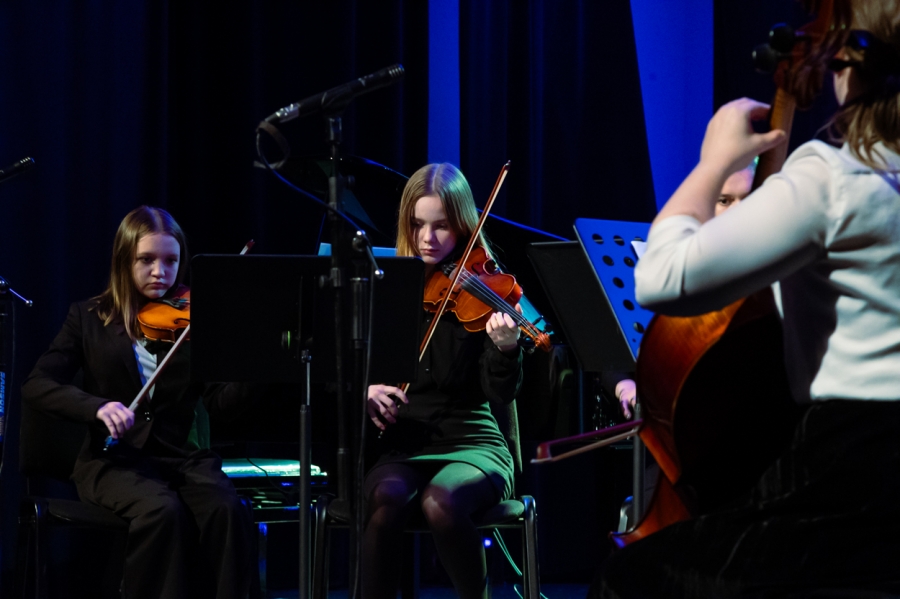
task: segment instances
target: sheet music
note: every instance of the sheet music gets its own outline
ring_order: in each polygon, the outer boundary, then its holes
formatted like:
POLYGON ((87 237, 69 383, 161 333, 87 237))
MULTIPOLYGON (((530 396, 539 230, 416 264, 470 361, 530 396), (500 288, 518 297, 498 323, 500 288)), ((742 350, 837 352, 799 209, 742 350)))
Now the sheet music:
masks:
POLYGON ((636 240, 631 242, 632 249, 639 260, 642 257, 646 249, 647 242, 643 241, 638 241, 636 240))
MULTIPOLYGON (((396 248, 390 247, 384 247, 372 246, 373 256, 380 257, 391 257, 396 256, 396 248)), ((320 243, 318 253, 319 256, 331 256, 331 243, 320 243)))

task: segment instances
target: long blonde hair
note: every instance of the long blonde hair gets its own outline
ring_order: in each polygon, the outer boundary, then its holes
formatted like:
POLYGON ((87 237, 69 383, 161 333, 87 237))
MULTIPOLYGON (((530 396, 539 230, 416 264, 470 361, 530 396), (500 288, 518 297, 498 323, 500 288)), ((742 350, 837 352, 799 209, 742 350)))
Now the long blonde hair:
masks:
POLYGON ((159 208, 144 206, 140 206, 126 215, 120 224, 114 239, 112 254, 110 276, 107 287, 96 299, 97 303, 94 309, 106 325, 118 320, 123 324, 129 337, 135 340, 141 337, 136 315, 148 300, 136 287, 133 277, 133 267, 138 243, 143 237, 153 234, 167 234, 176 239, 180 247, 179 269, 175 283, 167 292, 165 298, 174 293, 183 282, 189 258, 185 236, 179 225, 169 213, 159 208))
MULTIPOLYGON (((397 243, 397 255, 402 256, 419 256, 413 224, 416 203, 420 198, 433 195, 439 197, 443 205, 451 229, 456 235, 458 247, 467 243, 477 225, 479 218, 469 184, 460 170, 450 163, 428 164, 419 169, 411 176, 403 190, 398 218, 397 243)), ((491 252, 488 241, 482 230, 475 244, 491 252)))
POLYGON ((900 154, 900 0, 854 0, 851 30, 844 32, 843 45, 849 59, 861 63, 852 67, 859 78, 864 90, 862 94, 839 109, 829 124, 833 139, 838 142, 846 142, 852 152, 861 162, 875 169, 884 168, 885 164, 874 146, 879 142, 895 153, 900 154))

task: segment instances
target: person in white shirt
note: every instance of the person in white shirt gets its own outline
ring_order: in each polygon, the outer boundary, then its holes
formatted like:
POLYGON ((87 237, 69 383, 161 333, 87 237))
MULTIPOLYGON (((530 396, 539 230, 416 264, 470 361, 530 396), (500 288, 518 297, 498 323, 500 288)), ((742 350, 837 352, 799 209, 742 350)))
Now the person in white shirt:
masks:
POLYGON ((723 106, 709 123, 698 163, 653 222, 646 251, 635 270, 637 299, 646 308, 669 315, 696 315, 718 309, 772 284, 783 325, 785 361, 792 394, 802 411, 789 446, 766 471, 744 503, 667 527, 613 554, 592 587, 592 597, 883 597, 900 592, 900 317, 900 4, 897 0, 853 0, 850 27, 834 30, 840 39, 828 64, 840 106, 832 124, 844 146, 837 148, 812 140, 794 151, 781 170, 732 211, 713 219, 722 184, 756 155, 786 141, 783 131, 755 134, 750 122, 765 117, 769 106, 744 98, 723 106))

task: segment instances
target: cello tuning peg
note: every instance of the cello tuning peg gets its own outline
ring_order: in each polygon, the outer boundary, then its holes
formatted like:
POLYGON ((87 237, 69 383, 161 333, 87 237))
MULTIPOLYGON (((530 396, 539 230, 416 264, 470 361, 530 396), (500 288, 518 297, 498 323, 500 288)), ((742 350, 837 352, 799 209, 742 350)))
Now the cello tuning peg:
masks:
POLYGON ((756 47, 753 51, 752 57, 754 68, 759 72, 767 74, 771 74, 775 72, 779 63, 787 57, 787 56, 775 50, 768 44, 763 44, 756 47))
POLYGON ((795 31, 791 26, 782 23, 773 26, 769 33, 769 40, 768 44, 777 52, 785 54, 791 52, 798 38, 795 31))

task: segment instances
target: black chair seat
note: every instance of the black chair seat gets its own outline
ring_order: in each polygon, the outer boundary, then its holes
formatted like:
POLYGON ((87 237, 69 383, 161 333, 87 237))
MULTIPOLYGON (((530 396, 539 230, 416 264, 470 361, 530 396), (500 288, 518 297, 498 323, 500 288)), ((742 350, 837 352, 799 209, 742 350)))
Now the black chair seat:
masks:
POLYGON ((107 509, 102 507, 78 501, 62 499, 28 496, 22 502, 22 518, 33 516, 37 518, 44 516, 49 516, 57 520, 69 523, 76 526, 80 525, 115 530, 128 531, 128 522, 107 509))
MULTIPOLYGON (((105 508, 76 500, 28 495, 20 503, 19 532, 17 555, 16 597, 21 597, 28 593, 38 599, 49 599, 51 586, 49 556, 51 552, 49 542, 49 529, 64 528, 82 528, 111 534, 111 538, 116 539, 114 547, 121 547, 123 552, 129 523, 105 508), (34 573, 29 577, 29 570, 34 573)), ((119 597, 118 589, 121 579, 121 563, 117 561, 109 565, 106 575, 95 590, 103 597, 119 597)), ((113 555, 119 554, 120 550, 110 550, 113 555)))
MULTIPOLYGON (((530 496, 523 496, 517 499, 512 499, 501 502, 479 515, 474 516, 475 525, 480 529, 517 528, 522 532, 523 599, 540 599, 539 568, 538 564, 536 510, 534 498, 530 496)), ((328 529, 332 527, 346 527, 349 519, 346 501, 333 501, 333 496, 326 494, 317 498, 315 508, 313 562, 312 571, 312 599, 324 599, 328 593, 328 529)), ((420 510, 416 510, 403 531, 414 533, 428 533, 429 529, 420 510)))
POLYGON ((495 527, 499 525, 513 522, 522 517, 526 510, 526 506, 523 500, 517 499, 515 500, 507 500, 500 503, 487 511, 476 524, 480 527, 495 527))
MULTIPOLYGON (((85 424, 60 420, 36 411, 20 403, 14 403, 14 408, 21 408, 19 468, 26 480, 26 495, 20 503, 14 596, 46 599, 51 596, 84 597, 118 597, 121 584, 122 559, 114 559, 106 564, 102 574, 93 578, 89 588, 67 589, 57 586, 53 572, 54 541, 67 536, 57 537, 56 529, 90 529, 106 536, 104 548, 112 556, 123 555, 129 524, 107 509, 80 501, 70 476, 87 432, 85 424)), ((85 555, 84 566, 94 572, 95 563, 90 560, 91 555, 85 555)), ((84 538, 92 538, 93 532, 84 538)))

